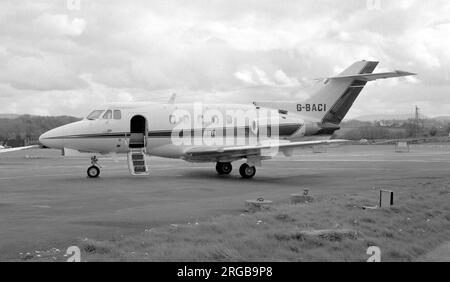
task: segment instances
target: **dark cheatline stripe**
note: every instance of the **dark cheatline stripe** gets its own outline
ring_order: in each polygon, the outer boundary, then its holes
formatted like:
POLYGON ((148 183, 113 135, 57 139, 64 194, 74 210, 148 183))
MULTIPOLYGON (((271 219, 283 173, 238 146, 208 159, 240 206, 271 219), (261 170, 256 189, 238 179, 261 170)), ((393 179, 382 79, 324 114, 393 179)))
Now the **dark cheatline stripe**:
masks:
POLYGON ((166 131, 149 131, 148 133, 148 137, 153 137, 157 138, 164 137, 171 137, 172 135, 172 131, 164 130, 166 131))
MULTIPOLYGON (((130 133, 121 132, 117 133, 110 133, 88 134, 71 135, 63 136, 51 137, 46 139, 90 139, 113 138, 120 138, 129 137, 130 133)), ((279 136, 288 136, 293 134, 300 128, 300 124, 283 124, 279 126, 279 136)), ((161 130, 157 131, 148 131, 148 137, 153 138, 168 138, 172 136, 172 130, 161 130)), ((222 128, 211 129, 217 131, 222 130, 225 136, 228 131, 232 131, 235 133, 232 135, 236 136, 239 130, 244 131, 247 137, 250 131, 251 131, 250 127, 246 127, 222 128)), ((191 137, 197 134, 201 136, 203 135, 204 131, 209 129, 202 128, 197 130, 186 130, 191 137)), ((179 136, 182 137, 186 135, 186 131, 180 131, 179 136)))
MULTIPOLYGON (((251 131, 251 127, 245 126, 247 127, 221 128, 212 128, 211 130, 215 130, 218 135, 221 131, 222 136, 226 136, 231 130, 236 137, 239 131, 244 132, 245 136, 248 136, 251 131)), ((279 136, 288 136, 294 133, 300 128, 300 124, 283 124, 278 127, 278 131, 279 136)), ((197 134, 201 136, 204 134, 205 130, 209 130, 210 129, 201 128, 203 129, 193 130, 194 129, 188 130, 181 130, 177 131, 179 137, 194 136, 197 134)), ((172 131, 153 131, 148 134, 149 137, 172 137, 172 131)), ((275 125, 275 130, 277 127, 275 125)))
POLYGON ((74 139, 93 138, 123 138, 129 135, 129 133, 123 133, 105 133, 89 134, 71 135, 63 136, 59 136, 47 138, 45 139, 74 139))

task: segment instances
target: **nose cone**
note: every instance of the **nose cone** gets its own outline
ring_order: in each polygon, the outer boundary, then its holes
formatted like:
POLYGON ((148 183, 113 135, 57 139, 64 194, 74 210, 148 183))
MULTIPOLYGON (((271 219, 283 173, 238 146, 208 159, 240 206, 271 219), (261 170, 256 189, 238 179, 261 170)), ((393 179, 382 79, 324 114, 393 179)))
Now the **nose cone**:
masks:
POLYGON ((71 123, 51 130, 46 132, 39 137, 41 144, 49 148, 62 149, 65 147, 73 149, 77 149, 72 137, 82 134, 87 132, 85 131, 89 128, 89 124, 87 124, 83 121, 79 121, 77 122, 71 123))
POLYGON ((39 142, 43 145, 49 148, 62 149, 63 147, 63 143, 64 139, 63 136, 59 135, 60 131, 61 131, 60 128, 56 128, 46 132, 39 137, 39 142))

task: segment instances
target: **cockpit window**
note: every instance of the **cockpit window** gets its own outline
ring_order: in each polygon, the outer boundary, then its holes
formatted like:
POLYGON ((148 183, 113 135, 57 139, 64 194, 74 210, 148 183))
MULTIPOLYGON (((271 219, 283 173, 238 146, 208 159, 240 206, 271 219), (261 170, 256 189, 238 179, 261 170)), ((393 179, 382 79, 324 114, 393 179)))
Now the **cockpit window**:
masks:
POLYGON ((103 116, 103 119, 112 119, 112 112, 111 110, 107 110, 103 116))
POLYGON ((119 110, 114 110, 113 117, 114 115, 114 119, 119 120, 121 119, 121 111, 119 110))
POLYGON ((92 120, 98 119, 104 111, 105 110, 94 110, 94 111, 90 113, 87 117, 87 119, 92 120))

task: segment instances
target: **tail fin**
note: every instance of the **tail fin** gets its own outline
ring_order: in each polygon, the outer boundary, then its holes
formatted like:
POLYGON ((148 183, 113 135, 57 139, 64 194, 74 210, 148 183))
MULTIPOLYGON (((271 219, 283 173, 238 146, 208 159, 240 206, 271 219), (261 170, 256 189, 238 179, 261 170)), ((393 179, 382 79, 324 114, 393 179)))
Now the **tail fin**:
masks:
POLYGON ((337 76, 327 78, 324 82, 325 85, 305 101, 301 103, 289 102, 282 103, 266 102, 253 102, 257 106, 261 106, 294 112, 312 120, 332 127, 339 125, 368 81, 385 78, 405 76, 410 75, 415 75, 412 73, 399 71, 375 74, 373 72, 378 64, 378 62, 372 61, 360 61, 353 64, 337 76))
MULTIPOLYGON (((302 105, 296 110, 303 111, 304 116, 310 117, 323 123, 339 124, 343 119, 368 81, 363 81, 356 78, 338 79, 329 78, 325 80, 325 85, 314 94, 302 105), (323 111, 310 111, 315 104, 317 109, 321 104, 323 111), (310 105, 309 110, 300 108, 302 107, 309 107, 305 105, 310 105)), ((350 76, 364 74, 371 74, 375 69, 379 62, 365 61, 360 61, 353 64, 341 73, 340 73, 338 77, 350 76)))

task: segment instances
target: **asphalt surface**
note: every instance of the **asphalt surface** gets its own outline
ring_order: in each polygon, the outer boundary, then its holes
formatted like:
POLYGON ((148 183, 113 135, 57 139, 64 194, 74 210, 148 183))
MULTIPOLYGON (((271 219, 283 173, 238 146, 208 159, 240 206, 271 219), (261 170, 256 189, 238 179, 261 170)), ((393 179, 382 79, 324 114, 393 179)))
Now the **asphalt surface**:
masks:
POLYGON ((111 239, 137 232, 156 226, 191 222, 222 214, 241 214, 246 200, 261 197, 275 201, 286 201, 291 193, 299 193, 308 188, 313 195, 329 195, 365 191, 378 187, 387 187, 419 179, 448 178, 450 166, 450 146, 430 145, 417 147, 408 153, 394 153, 394 146, 347 146, 328 149, 326 153, 313 154, 310 150, 303 150, 300 155, 289 158, 280 157, 263 163, 263 168, 258 168, 255 178, 250 180, 241 179, 238 172, 239 163, 234 164, 234 170, 230 176, 218 176, 215 171, 214 164, 193 164, 178 160, 150 158, 151 176, 135 177, 129 175, 127 165, 123 158, 117 162, 110 159, 101 160, 102 171, 99 179, 86 178, 86 170, 90 163, 87 159, 69 159, 61 157, 59 151, 36 149, 0 155, 0 260, 16 260, 25 252, 55 248, 65 249, 81 238, 111 239))

